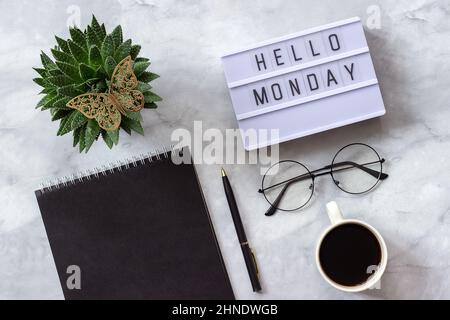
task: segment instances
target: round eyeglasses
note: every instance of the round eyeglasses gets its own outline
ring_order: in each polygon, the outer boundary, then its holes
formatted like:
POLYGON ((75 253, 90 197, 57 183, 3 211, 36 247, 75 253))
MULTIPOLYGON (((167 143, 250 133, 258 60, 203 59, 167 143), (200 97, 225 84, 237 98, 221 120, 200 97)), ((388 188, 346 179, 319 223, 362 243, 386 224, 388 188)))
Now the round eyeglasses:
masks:
POLYGON ((368 192, 375 188, 380 181, 388 178, 388 174, 382 172, 385 159, 380 157, 375 149, 366 144, 360 143, 352 143, 340 149, 333 158, 331 164, 316 170, 311 171, 302 163, 292 160, 284 160, 277 163, 270 167, 263 177, 260 191, 271 206, 264 215, 271 216, 278 210, 283 211, 294 211, 302 208, 313 198, 315 179, 320 176, 331 175, 333 181, 336 186, 343 191, 350 194, 363 194, 368 192))

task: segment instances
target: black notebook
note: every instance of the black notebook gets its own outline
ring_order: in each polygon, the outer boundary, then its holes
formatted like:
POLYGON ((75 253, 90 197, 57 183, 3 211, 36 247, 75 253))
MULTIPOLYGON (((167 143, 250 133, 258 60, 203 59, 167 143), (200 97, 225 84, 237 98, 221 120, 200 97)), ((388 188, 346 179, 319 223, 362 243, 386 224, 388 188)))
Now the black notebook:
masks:
POLYGON ((36 194, 65 298, 70 299, 234 299, 233 293, 211 222, 194 166, 190 164, 175 165, 171 159, 171 152, 190 152, 186 149, 176 151, 169 150, 91 172, 84 176, 79 175, 44 185, 36 194))

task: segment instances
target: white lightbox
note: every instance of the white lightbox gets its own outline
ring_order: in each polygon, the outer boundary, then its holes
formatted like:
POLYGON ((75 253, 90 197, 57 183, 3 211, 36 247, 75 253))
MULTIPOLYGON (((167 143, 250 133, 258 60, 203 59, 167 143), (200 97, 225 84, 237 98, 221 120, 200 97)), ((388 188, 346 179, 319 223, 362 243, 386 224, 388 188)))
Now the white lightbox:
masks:
POLYGON ((223 56, 222 60, 232 102, 240 128, 245 131, 249 129, 279 129, 279 140, 274 142, 261 136, 256 144, 244 139, 244 146, 248 151, 278 142, 282 142, 372 118, 386 114, 384 105, 360 18, 352 18, 346 20, 311 29, 261 43, 223 56))

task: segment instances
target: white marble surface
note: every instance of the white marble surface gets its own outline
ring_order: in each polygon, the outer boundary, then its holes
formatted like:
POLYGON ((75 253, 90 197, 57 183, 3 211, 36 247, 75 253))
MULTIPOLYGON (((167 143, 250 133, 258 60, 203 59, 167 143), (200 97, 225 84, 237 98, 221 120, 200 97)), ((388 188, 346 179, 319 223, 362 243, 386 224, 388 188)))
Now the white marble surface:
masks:
POLYGON ((33 191, 43 179, 61 176, 147 151, 170 142, 170 134, 176 128, 192 128, 194 120, 202 120, 205 128, 236 128, 236 124, 219 59, 221 53, 263 40, 353 16, 360 16, 365 21, 369 4, 381 7, 381 29, 366 31, 388 112, 381 118, 282 144, 280 157, 297 159, 312 167, 327 163, 339 147, 355 140, 372 144, 387 160, 387 170, 391 177, 369 195, 355 198, 339 191, 330 180, 324 179, 318 184, 313 204, 308 209, 295 214, 279 214, 269 219, 262 214, 267 205, 256 191, 261 179, 258 166, 225 166, 235 188, 250 242, 254 247, 259 260, 264 293, 256 295, 252 293, 219 176, 219 166, 197 166, 236 297, 242 299, 314 299, 321 298, 363 299, 450 298, 450 161, 449 92, 450 52, 450 0, 359 1, 354 0, 334 1, 279 0, 263 1, 167 1, 145 0, 87 1, 1 1, 0 8, 0 299, 61 299, 62 293, 33 191), (54 46, 53 34, 66 35, 67 8, 74 3, 80 7, 82 25, 87 24, 93 12, 111 28, 118 23, 122 24, 126 36, 143 45, 143 54, 152 58, 153 70, 162 76, 155 84, 155 91, 165 99, 156 111, 143 111, 146 137, 122 135, 120 145, 111 152, 101 144, 95 145, 89 154, 80 154, 72 148, 70 136, 56 137, 57 123, 50 122, 48 113, 35 110, 38 88, 31 80, 35 75, 31 67, 39 65, 39 50, 54 46), (337 200, 347 217, 360 218, 374 225, 384 235, 389 251, 388 267, 379 289, 357 294, 341 293, 323 282, 315 266, 314 257, 315 241, 328 223, 323 204, 332 199, 337 200))

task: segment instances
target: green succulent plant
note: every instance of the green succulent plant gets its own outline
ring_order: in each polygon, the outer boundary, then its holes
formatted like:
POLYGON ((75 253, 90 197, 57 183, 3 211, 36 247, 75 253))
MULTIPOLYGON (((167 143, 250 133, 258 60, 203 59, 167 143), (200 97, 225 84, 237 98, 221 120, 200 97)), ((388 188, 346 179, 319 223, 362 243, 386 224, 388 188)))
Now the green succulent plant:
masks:
POLYGON ((50 111, 52 121, 60 121, 58 137, 73 132, 73 147, 79 146, 79 152, 88 152, 92 145, 101 136, 109 149, 118 144, 120 128, 130 134, 134 131, 143 135, 142 118, 140 112, 131 112, 122 117, 119 130, 111 131, 106 131, 99 126, 96 120, 87 118, 77 110, 69 108, 65 105, 73 98, 84 93, 102 93, 108 91, 108 85, 116 65, 125 57, 130 56, 134 62, 133 70, 139 82, 138 90, 144 94, 145 100, 144 108, 153 109, 157 107, 156 102, 161 101, 160 97, 151 91, 152 87, 148 84, 160 76, 146 70, 150 65, 149 59, 138 56, 141 48, 130 40, 123 41, 122 29, 120 24, 108 35, 104 24, 100 24, 93 15, 91 24, 83 31, 78 28, 70 28, 70 38, 65 40, 55 35, 57 44, 51 51, 54 61, 46 53, 41 52, 42 67, 33 69, 41 76, 32 80, 44 89, 39 93, 44 95, 37 105, 37 109, 50 111))

